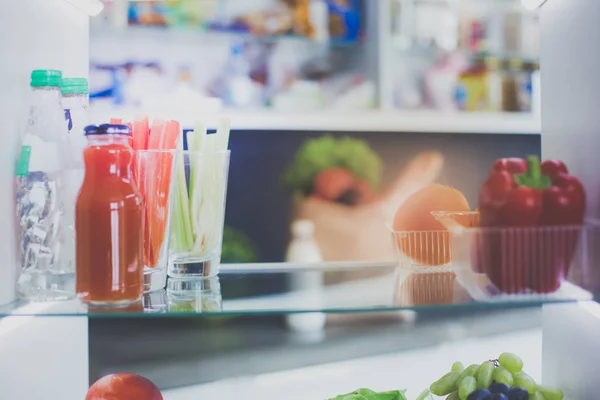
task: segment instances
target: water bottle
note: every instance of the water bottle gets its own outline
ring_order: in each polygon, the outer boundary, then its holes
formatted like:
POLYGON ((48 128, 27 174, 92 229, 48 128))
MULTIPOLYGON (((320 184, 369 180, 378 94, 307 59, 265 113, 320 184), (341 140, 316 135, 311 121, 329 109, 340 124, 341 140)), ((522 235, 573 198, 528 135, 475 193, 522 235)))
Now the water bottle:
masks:
POLYGON ((28 122, 21 138, 21 145, 16 165, 15 190, 17 222, 16 226, 17 250, 20 268, 17 289, 19 295, 23 298, 34 301, 62 300, 74 297, 74 265, 68 261, 73 259, 74 248, 73 243, 69 243, 70 248, 60 241, 65 238, 65 221, 73 220, 74 210, 74 203, 64 196, 64 188, 69 186, 68 175, 64 173, 73 167, 73 153, 69 139, 68 129, 61 103, 61 94, 62 72, 55 70, 34 70, 31 74, 31 97, 28 122))
POLYGON ((83 78, 63 78, 61 83, 62 105, 64 109, 64 113, 68 128, 69 134, 69 140, 74 150, 75 165, 83 167, 83 150, 88 145, 84 133, 84 128, 90 124, 89 109, 89 92, 87 79, 83 78))
MULTIPOLYGON (((61 83, 62 105, 69 134, 68 139, 71 149, 71 162, 64 172, 63 198, 66 204, 75 204, 79 190, 82 184, 84 176, 84 169, 83 152, 88 143, 84 133, 84 128, 90 124, 89 109, 89 92, 87 78, 63 78, 61 83)), ((64 227, 61 232, 60 241, 63 247, 61 251, 65 265, 70 269, 75 269, 75 228, 74 213, 69 212, 64 214, 62 222, 64 227)))

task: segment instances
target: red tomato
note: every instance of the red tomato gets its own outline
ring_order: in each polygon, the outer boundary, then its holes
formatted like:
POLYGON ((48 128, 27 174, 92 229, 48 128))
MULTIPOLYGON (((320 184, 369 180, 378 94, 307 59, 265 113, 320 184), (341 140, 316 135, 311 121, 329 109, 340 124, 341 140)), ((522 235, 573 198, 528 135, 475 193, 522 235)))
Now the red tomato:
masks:
POLYGON ((164 400, 158 388, 151 382, 147 379, 138 375, 126 373, 118 373, 105 376, 98 380, 90 387, 86 396, 85 400, 164 400))
POLYGON ((314 180, 314 192, 321 195, 328 200, 335 201, 342 196, 345 192, 354 187, 355 179, 351 172, 343 168, 333 167, 334 168, 329 168, 319 173, 314 180))

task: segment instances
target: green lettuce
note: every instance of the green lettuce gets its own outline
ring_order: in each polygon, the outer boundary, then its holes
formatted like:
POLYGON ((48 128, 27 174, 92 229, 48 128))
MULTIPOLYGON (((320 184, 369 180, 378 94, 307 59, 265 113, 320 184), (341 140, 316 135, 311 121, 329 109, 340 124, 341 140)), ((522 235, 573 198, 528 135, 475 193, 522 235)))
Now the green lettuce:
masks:
POLYGON ((363 388, 350 393, 338 396, 328 400, 406 400, 405 391, 394 391, 380 392, 378 393, 372 390, 363 388))

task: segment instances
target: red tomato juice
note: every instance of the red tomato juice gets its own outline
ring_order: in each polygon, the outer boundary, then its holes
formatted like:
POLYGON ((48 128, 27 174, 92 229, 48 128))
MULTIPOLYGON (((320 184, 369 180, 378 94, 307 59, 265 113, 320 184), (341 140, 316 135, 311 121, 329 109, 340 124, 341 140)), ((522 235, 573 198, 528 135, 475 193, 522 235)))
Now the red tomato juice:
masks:
POLYGON ((77 199, 75 223, 76 235, 76 292, 80 300, 91 305, 128 305, 139 300, 143 293, 143 232, 142 228, 143 214, 142 198, 135 182, 132 165, 135 153, 129 144, 130 130, 126 125, 103 125, 85 128, 89 146, 84 150, 85 177, 77 199))

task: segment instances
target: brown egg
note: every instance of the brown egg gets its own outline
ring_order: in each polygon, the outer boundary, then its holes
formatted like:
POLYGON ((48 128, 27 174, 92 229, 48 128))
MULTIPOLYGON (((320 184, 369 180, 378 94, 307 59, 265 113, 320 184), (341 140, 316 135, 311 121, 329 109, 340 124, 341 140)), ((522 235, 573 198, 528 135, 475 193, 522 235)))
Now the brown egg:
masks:
POLYGON ((461 192, 451 187, 438 184, 432 184, 414 193, 400 206, 395 215, 393 225, 398 245, 402 253, 420 265, 429 266, 443 265, 449 263, 451 259, 449 234, 445 227, 431 215, 431 211, 452 211, 465 212, 470 211, 468 202, 461 192))

